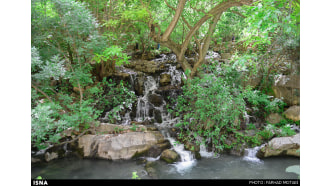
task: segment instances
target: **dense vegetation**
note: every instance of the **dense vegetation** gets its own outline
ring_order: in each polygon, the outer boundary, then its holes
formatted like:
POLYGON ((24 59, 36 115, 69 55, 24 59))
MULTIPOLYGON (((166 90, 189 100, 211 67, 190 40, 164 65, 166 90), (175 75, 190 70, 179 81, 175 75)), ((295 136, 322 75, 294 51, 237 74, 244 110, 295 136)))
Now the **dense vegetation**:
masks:
POLYGON ((109 119, 118 118, 118 113, 132 106, 136 100, 136 95, 122 82, 111 81, 117 66, 129 63, 129 54, 139 48, 140 58, 149 58, 160 53, 173 52, 188 78, 183 87, 183 94, 178 98, 176 107, 169 110, 182 119, 178 126, 181 130, 180 138, 198 143, 211 142, 217 150, 229 149, 244 142, 256 145, 271 137, 269 131, 277 127, 283 127, 279 135, 292 135, 293 131, 280 124, 267 126, 253 137, 247 137, 239 129, 251 127, 242 125, 241 121, 246 111, 246 107, 250 106, 263 117, 267 113, 283 111, 284 103, 265 94, 270 92, 269 86, 277 73, 277 66, 282 56, 286 55, 286 51, 299 47, 299 36, 300 4, 299 0, 261 0, 257 1, 247 0, 150 0, 146 1, 138 0, 113 1, 103 0, 32 0, 31 22, 32 26, 31 57, 31 68, 32 146, 40 149, 45 148, 50 144, 59 142, 61 132, 70 127, 81 133, 89 129, 106 110, 110 110, 109 119), (234 35, 236 44, 239 48, 230 62, 225 64, 205 63, 205 55, 216 45, 230 41, 234 35), (261 79, 256 87, 242 87, 240 81, 247 80, 258 75, 261 79), (184 56, 194 53, 195 63, 190 65, 184 56), (228 144, 225 140, 231 136, 237 139, 237 144, 228 144), (161 47, 158 51, 158 43, 161 47))

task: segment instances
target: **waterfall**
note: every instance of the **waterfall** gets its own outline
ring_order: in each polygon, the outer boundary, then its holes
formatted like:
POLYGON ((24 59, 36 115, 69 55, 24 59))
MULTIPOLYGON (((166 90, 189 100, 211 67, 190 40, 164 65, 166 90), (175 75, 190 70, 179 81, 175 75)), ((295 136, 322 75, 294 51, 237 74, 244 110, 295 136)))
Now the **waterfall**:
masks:
POLYGON ((176 168, 177 172, 178 172, 181 174, 183 174, 188 171, 191 170, 192 167, 196 165, 197 162, 194 156, 191 152, 184 149, 184 144, 176 143, 176 140, 169 136, 169 134, 167 134, 166 137, 170 142, 172 146, 174 151, 175 151, 179 154, 180 158, 181 161, 173 164, 176 168))
POLYGON ((246 149, 245 150, 245 154, 243 158, 243 160, 250 162, 257 163, 263 163, 263 161, 258 158, 257 157, 256 155, 258 151, 263 147, 261 146, 257 146, 257 147, 246 149))
POLYGON ((150 114, 149 116, 150 104, 148 100, 148 95, 149 95, 155 91, 158 87, 158 85, 155 79, 151 76, 147 76, 146 80, 144 83, 144 94, 143 96, 138 98, 137 105, 136 117, 136 121, 141 122, 142 122, 147 119, 151 119, 150 114))
POLYGON ((215 156, 214 152, 208 152, 205 146, 206 145, 202 145, 201 143, 200 148, 200 152, 199 152, 201 156, 202 157, 207 158, 218 157, 216 156, 215 156))

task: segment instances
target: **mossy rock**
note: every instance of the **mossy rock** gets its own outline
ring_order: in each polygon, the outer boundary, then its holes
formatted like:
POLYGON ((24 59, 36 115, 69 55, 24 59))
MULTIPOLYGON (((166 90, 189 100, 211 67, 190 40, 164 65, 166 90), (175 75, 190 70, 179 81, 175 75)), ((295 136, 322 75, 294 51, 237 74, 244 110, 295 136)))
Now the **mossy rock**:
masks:
POLYGON ((164 150, 161 155, 160 159, 163 160, 168 163, 173 163, 179 160, 180 157, 179 154, 178 155, 175 151, 168 149, 166 150, 164 150))

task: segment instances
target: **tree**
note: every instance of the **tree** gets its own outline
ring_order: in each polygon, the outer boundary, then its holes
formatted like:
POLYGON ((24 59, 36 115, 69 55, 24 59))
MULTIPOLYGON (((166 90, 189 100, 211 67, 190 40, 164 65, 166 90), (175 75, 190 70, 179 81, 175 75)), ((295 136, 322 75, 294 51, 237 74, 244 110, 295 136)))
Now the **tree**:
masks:
MULTIPOLYGON (((126 109, 131 106, 135 95, 125 87, 123 83, 118 86, 115 84, 109 83, 106 79, 92 88, 93 78, 91 72, 92 67, 90 63, 96 54, 107 54, 106 39, 99 34, 97 21, 83 3, 70 0, 32 0, 32 37, 31 60, 32 99, 31 128, 32 133, 31 138, 33 146, 40 148, 44 148, 53 143, 57 143, 61 136, 61 132, 70 127, 74 130, 84 133, 89 130, 89 128, 102 113, 106 107, 115 109, 113 115, 117 115, 122 109, 126 109), (78 97, 74 91, 79 92, 78 97), (101 102, 103 103, 98 105, 95 104, 101 102)), ((118 58, 115 63, 122 63, 128 56, 122 55, 121 51, 115 50, 114 53, 118 58)))
POLYGON ((172 6, 169 1, 165 0, 164 1, 168 8, 174 11, 174 14, 170 22, 166 28, 162 30, 160 24, 164 24, 160 20, 156 20, 153 15, 154 15, 148 8, 148 6, 142 1, 140 1, 143 6, 147 9, 149 14, 149 18, 148 25, 150 29, 150 37, 156 42, 167 47, 173 51, 177 55, 177 60, 181 65, 184 71, 190 71, 190 78, 194 77, 197 73, 199 67, 204 63, 204 59, 209 48, 211 40, 217 24, 222 14, 228 9, 232 7, 239 6, 248 5, 252 4, 252 0, 226 0, 218 2, 210 1, 195 1, 179 0, 179 1, 176 7, 172 6), (198 48, 198 59, 196 63, 192 66, 188 63, 184 56, 186 52, 189 45, 193 38, 195 43, 198 48), (183 42, 179 43, 174 41, 171 37, 171 35, 176 28, 180 19, 184 22, 185 26, 188 27, 187 31, 184 37, 183 42), (206 33, 204 36, 198 35, 198 30, 206 23, 208 23, 208 28, 206 33), (194 20, 187 20, 185 15, 190 15, 190 12, 194 12, 196 15, 200 15, 194 20))

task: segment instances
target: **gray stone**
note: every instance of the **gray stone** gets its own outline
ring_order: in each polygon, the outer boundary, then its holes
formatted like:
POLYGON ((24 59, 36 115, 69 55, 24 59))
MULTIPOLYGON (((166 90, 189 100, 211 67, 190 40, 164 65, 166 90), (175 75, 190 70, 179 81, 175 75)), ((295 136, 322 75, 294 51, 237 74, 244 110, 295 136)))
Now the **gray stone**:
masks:
POLYGON ((179 156, 175 151, 168 149, 166 150, 164 150, 161 155, 160 159, 163 160, 168 163, 171 163, 175 162, 179 160, 179 156))
POLYGON ((90 157, 97 158, 114 160, 125 159, 130 159, 137 156, 147 152, 150 148, 152 146, 156 144, 164 142, 164 138, 159 131, 147 131, 145 132, 132 132, 116 135, 112 134, 98 135, 85 135, 79 138, 79 147, 83 149, 83 153, 84 157, 90 157))
POLYGON ((298 75, 280 75, 275 78, 275 83, 273 87, 272 88, 275 97, 281 99, 290 106, 295 105, 299 105, 300 103, 300 76, 298 75))
POLYGON ((294 121, 299 121, 300 119, 300 106, 292 106, 289 108, 283 113, 285 117, 294 121))
POLYGON ((278 137, 274 138, 270 141, 263 147, 258 151, 257 156, 260 158, 264 158, 274 156, 285 156, 283 155, 289 156, 293 156, 300 157, 300 134, 296 134, 296 135, 289 137, 278 137))
POLYGON ((58 154, 55 152, 50 152, 52 153, 46 152, 45 155, 45 160, 48 162, 54 159, 57 159, 58 158, 58 154))

